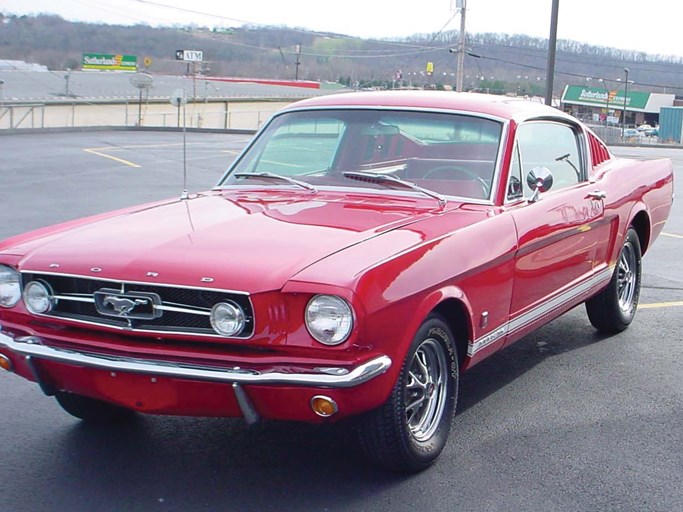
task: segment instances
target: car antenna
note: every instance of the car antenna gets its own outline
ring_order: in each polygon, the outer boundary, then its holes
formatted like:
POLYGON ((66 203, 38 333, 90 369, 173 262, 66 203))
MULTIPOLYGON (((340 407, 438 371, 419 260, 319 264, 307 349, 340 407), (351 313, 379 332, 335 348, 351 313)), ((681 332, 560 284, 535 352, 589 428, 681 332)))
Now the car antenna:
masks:
POLYGON ((182 124, 183 142, 183 190, 180 197, 181 200, 187 200, 189 197, 187 187, 187 169, 186 146, 186 110, 185 106, 187 102, 185 91, 184 89, 175 89, 170 99, 170 103, 178 108, 178 124, 180 124, 180 109, 182 106, 182 118, 183 126, 182 124))

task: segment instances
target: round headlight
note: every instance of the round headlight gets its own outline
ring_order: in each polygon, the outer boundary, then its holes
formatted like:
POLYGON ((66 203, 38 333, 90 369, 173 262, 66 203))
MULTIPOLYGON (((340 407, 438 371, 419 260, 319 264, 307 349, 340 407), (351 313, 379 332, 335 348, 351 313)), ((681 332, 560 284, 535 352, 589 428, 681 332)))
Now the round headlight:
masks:
POLYGON ((54 299, 52 297, 52 290, 49 289, 48 285, 40 281, 32 281, 26 285, 23 293, 25 305, 30 312, 37 314, 42 314, 48 312, 52 307, 54 303, 54 299))
POLYGON ((240 332, 245 327, 245 317, 244 312, 241 307, 233 303, 223 302, 215 305, 212 309, 210 317, 211 325, 218 334, 225 336, 232 336, 240 332))
POLYGON ((310 300, 307 306, 305 314, 306 325, 309 332, 317 341, 326 345, 336 345, 345 341, 350 334, 353 327, 353 313, 348 303, 343 299, 339 297, 330 295, 317 295, 310 300))
POLYGON ((5 307, 14 307, 21 298, 21 278, 19 273, 14 269, 8 266, 0 265, 0 306, 5 307))

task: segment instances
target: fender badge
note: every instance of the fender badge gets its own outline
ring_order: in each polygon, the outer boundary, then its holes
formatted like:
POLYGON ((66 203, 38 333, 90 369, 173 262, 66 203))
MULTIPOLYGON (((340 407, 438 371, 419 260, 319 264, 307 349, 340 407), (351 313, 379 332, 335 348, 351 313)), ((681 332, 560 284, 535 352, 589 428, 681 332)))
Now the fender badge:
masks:
POLYGON ((96 273, 102 272, 102 269, 98 267, 94 267, 90 269, 91 272, 96 273))
POLYGON ((158 277, 159 275, 159 273, 157 272, 153 272, 151 271, 146 273, 146 276, 151 277, 158 277))
POLYGON ((201 282, 206 283, 210 283, 214 282, 214 278, 208 277, 202 277, 201 280, 201 282))
POLYGON ((58 268, 61 266, 57 263, 50 263, 49 266, 49 268, 58 268))

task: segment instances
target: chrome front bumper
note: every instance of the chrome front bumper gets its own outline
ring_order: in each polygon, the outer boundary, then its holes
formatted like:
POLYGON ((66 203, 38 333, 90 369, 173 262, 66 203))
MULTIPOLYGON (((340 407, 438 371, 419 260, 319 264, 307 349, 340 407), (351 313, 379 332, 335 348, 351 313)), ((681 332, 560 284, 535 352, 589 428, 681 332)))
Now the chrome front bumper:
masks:
POLYGON ((0 348, 4 348, 27 359, 50 360, 82 367, 94 368, 111 371, 118 371, 203 381, 251 385, 291 385, 336 388, 349 388, 366 382, 384 373, 390 368, 392 361, 387 355, 381 355, 350 369, 339 367, 316 367, 305 373, 293 370, 292 372, 262 371, 238 367, 220 367, 131 358, 122 356, 111 356, 52 347, 45 345, 42 339, 36 336, 21 336, 14 338, 0 331, 0 348))

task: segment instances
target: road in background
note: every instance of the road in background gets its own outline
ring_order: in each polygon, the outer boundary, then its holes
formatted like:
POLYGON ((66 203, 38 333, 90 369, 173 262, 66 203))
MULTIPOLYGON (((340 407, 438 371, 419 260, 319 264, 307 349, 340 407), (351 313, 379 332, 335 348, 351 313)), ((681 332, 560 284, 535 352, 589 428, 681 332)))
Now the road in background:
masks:
MULTIPOLYGON (((248 428, 242 420, 144 416, 124 427, 90 427, 67 415, 34 384, 9 374, 0 374, 0 394, 3 406, 0 415, 0 510, 10 512, 119 511, 370 511, 377 512, 422 511, 683 511, 683 428, 683 343, 682 307, 670 305, 683 299, 683 270, 679 264, 683 243, 683 205, 678 200, 664 233, 644 259, 642 305, 631 328, 617 336, 602 338, 591 327, 582 308, 578 308, 475 367, 463 377, 459 412, 449 444, 436 465, 419 475, 405 476, 383 473, 364 464, 347 429, 268 422, 248 428)), ((0 188, 1 192, 0 237, 110 209, 179 195, 182 189, 182 135, 178 133, 87 132, 74 134, 13 135, 0 137, 0 188)), ((246 141, 248 136, 189 133, 187 149, 190 192, 212 187, 246 141)), ((673 157, 676 166, 678 199, 683 193, 683 151, 657 148, 612 148, 616 154, 640 158, 673 157)))

